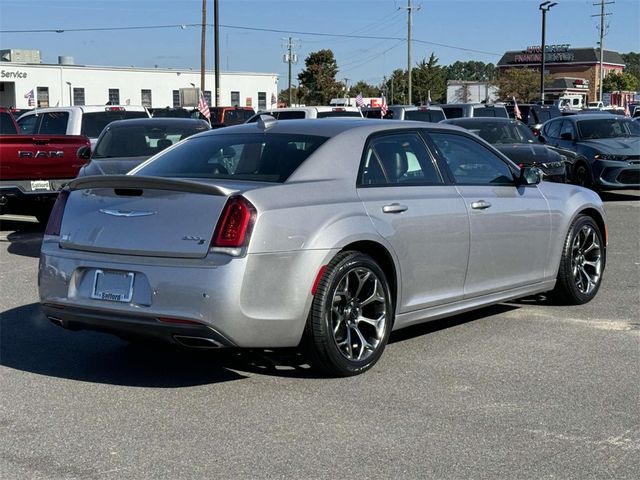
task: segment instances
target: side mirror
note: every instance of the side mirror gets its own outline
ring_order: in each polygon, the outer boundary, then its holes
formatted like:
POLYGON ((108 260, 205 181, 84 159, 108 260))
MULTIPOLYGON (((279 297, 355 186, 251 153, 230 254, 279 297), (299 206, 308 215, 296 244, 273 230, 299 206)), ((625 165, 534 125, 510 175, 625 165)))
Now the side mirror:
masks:
POLYGON ((86 145, 81 147, 77 150, 77 157, 82 160, 90 160, 91 156, 91 147, 86 145))
POLYGON ((539 168, 535 167, 524 167, 520 169, 520 174, 517 180, 517 185, 536 185, 540 183, 542 179, 542 172, 539 168))
POLYGON ((561 133, 560 136, 561 139, 570 141, 573 140, 573 137, 571 133, 569 132, 563 132, 565 133, 561 133))

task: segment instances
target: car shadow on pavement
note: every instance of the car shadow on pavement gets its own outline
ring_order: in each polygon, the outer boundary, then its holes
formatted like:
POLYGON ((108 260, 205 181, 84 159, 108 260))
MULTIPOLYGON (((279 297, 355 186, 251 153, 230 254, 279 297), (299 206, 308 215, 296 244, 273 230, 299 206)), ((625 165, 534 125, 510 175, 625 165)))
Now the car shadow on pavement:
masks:
POLYGON ((12 254, 17 255, 35 258, 39 258, 44 230, 44 226, 38 223, 25 221, 9 220, 2 219, 0 222, 0 232, 10 231, 5 240, 0 238, 0 242, 8 242, 7 251, 12 254))

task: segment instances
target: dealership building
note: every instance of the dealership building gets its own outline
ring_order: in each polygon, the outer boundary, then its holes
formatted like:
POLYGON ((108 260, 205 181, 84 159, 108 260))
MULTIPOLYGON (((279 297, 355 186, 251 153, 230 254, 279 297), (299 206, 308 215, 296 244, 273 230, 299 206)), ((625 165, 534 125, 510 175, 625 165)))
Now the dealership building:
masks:
MULTIPOLYGON (((140 105, 150 108, 177 107, 194 107, 193 96, 183 94, 200 86, 200 70, 186 69, 92 66, 75 64, 72 57, 59 56, 57 64, 43 64, 38 50, 0 50, 0 106, 20 108, 79 105, 125 104, 140 105), (29 96, 32 91, 33 99, 30 105, 29 96)), ((273 73, 233 72, 220 72, 219 101, 220 106, 249 106, 257 110, 269 108, 276 100, 278 93, 278 76, 273 73)), ((206 71, 204 95, 209 105, 212 105, 215 76, 215 71, 206 71)))
MULTIPOLYGON (((552 83, 545 86, 545 99, 555 99, 567 94, 579 94, 584 96, 586 102, 599 100, 598 95, 600 84, 600 50, 595 48, 572 48, 567 44, 547 45, 545 49, 545 74, 552 78, 552 83)), ((499 70, 506 70, 514 68, 528 68, 540 70, 541 64, 541 46, 534 46, 518 51, 507 51, 496 65, 499 70)), ((611 72, 621 73, 625 67, 625 63, 621 55, 617 52, 604 49, 602 66, 604 79, 611 72)))

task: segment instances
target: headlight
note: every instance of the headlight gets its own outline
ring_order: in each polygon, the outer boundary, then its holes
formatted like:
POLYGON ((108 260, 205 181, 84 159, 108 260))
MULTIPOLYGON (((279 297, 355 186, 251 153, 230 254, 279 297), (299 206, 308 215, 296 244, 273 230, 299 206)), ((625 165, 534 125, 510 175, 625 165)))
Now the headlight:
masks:
POLYGON ((560 168, 563 166, 563 162, 551 162, 547 163, 542 163, 542 166, 548 169, 553 169, 560 168))
POLYGON ((597 160, 607 160, 620 161, 624 161, 627 159, 625 155, 604 154, 603 154, 597 154, 593 157, 597 160))

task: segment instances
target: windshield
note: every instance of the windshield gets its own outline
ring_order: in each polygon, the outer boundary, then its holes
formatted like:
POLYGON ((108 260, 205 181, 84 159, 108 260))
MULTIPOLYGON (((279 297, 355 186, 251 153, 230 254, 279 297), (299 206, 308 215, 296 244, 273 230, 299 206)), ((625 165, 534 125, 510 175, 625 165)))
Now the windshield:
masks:
POLYGON ((190 139, 173 149, 167 151, 136 171, 135 175, 144 175, 166 177, 183 178, 227 179, 272 182, 283 182, 321 145, 326 141, 328 137, 294 134, 226 134, 202 136, 190 139))
POLYGON ((146 125, 125 125, 109 126, 97 143, 92 158, 97 159, 132 157, 149 157, 180 141, 185 138, 208 129, 208 124, 194 120, 192 124, 185 125, 157 124, 151 124, 153 121, 146 125))
POLYGON ((640 125, 636 122, 619 118, 612 116, 612 118, 602 118, 577 121, 577 126, 579 133, 581 139, 601 139, 627 137, 636 137, 640 136, 640 125))
POLYGON ((475 124, 472 126, 465 126, 465 127, 491 144, 524 144, 539 143, 529 128, 520 123, 512 122, 487 122, 480 124, 475 124))

